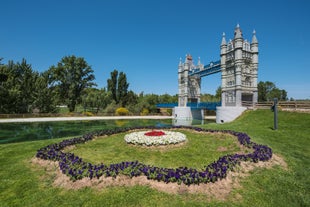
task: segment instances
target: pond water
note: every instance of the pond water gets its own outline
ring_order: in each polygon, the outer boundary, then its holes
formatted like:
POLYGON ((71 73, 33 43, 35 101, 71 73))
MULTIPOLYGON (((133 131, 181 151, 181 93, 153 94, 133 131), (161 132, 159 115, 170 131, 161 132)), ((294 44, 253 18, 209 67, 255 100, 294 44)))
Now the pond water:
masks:
POLYGON ((160 126, 183 125, 199 125, 204 124, 211 121, 194 120, 187 123, 177 123, 173 120, 169 119, 154 120, 150 119, 136 119, 132 120, 102 120, 80 121, 68 121, 46 122, 19 123, 0 123, 0 144, 19 142, 40 140, 57 138, 78 136, 94 131, 98 130, 111 129, 119 127, 142 126, 155 126, 162 127, 160 126))
POLYGON ((0 144, 9 143, 29 141, 58 138, 65 137, 69 137, 82 135, 93 131, 107 129, 111 129, 119 127, 142 126, 168 126, 172 124, 171 120, 141 120, 112 120, 72 121, 46 122, 19 123, 0 123, 0 144))

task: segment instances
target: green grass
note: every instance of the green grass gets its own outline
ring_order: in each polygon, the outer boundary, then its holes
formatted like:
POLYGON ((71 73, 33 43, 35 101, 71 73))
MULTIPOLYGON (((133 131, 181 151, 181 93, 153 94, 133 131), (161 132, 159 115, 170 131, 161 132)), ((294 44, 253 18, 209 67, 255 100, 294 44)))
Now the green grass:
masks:
POLYGON ((237 139, 230 135, 205 133, 201 134, 188 132, 183 130, 182 133, 186 134, 188 141, 182 145, 170 146, 166 149, 159 147, 144 147, 132 145, 128 145, 124 140, 125 133, 117 134, 109 137, 99 138, 95 140, 79 146, 76 148, 70 151, 87 161, 96 164, 102 163, 106 164, 119 163, 123 161, 133 161, 138 160, 143 163, 150 165, 161 167, 174 168, 185 166, 193 168, 201 169, 212 162, 215 161, 222 156, 240 151, 237 139))
MULTIPOLYGON (((220 129, 230 129, 245 132, 251 137, 254 142, 270 146, 276 154, 282 156, 289 166, 287 170, 277 167, 270 169, 258 169, 252 172, 250 176, 243 178, 240 188, 234 190, 228 200, 223 201, 209 200, 207 195, 192 195, 188 194, 178 195, 172 195, 154 190, 146 186, 124 187, 113 187, 106 189, 98 190, 90 188, 85 188, 78 190, 66 190, 62 188, 52 186, 53 178, 46 175, 45 169, 30 163, 31 158, 35 155, 36 150, 51 143, 58 142, 63 139, 47 140, 0 145, 0 206, 310 206, 310 168, 310 114, 279 112, 279 130, 273 130, 273 113, 267 110, 249 111, 234 122, 220 125, 212 124, 204 125, 205 128, 220 129), (238 194, 240 198, 234 198, 238 194)), ((91 161, 99 160, 105 162, 109 162, 129 156, 140 156, 134 157, 144 162, 158 165, 169 166, 180 165, 172 155, 186 153, 187 150, 179 150, 192 144, 194 148, 201 149, 193 141, 201 138, 197 135, 191 135, 192 141, 186 145, 162 152, 158 150, 151 150, 152 157, 145 156, 143 150, 132 146, 125 153, 124 146, 113 144, 118 139, 122 139, 122 135, 117 135, 111 139, 99 139, 77 147, 75 152, 91 161), (106 153, 110 148, 109 156, 102 155, 99 145, 103 145, 106 153), (83 152, 93 144, 92 148, 97 148, 97 153, 83 152), (164 159, 159 159, 157 154, 166 154, 164 159), (109 147, 106 141, 113 145, 113 149, 109 147), (139 153, 130 155, 132 150, 139 153), (118 155, 112 159, 112 155, 118 155)), ((191 156, 189 160, 194 160, 188 164, 194 166, 205 165, 196 156, 204 156, 200 149, 187 154, 191 156)), ((206 150, 211 150, 210 154, 215 153, 218 144, 214 144, 212 150, 205 146, 206 150)))

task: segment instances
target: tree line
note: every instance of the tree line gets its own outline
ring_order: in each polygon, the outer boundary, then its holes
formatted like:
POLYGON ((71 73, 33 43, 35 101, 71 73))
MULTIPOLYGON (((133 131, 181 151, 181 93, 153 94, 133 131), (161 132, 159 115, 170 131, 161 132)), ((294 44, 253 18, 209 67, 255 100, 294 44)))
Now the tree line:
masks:
MULTIPOLYGON (((6 64, 3 63, 3 58, 0 58, 0 113, 31 113, 35 111, 42 113, 55 113, 59 112, 59 106, 67 106, 69 112, 75 112, 77 106, 82 107, 85 112, 90 111, 93 113, 99 113, 114 114, 117 108, 122 107, 126 108, 133 114, 145 114, 157 112, 156 104, 161 103, 176 103, 179 96, 166 94, 161 95, 153 94, 145 94, 142 92, 138 94, 129 89, 126 74, 115 69, 110 73, 110 77, 107 81, 107 87, 100 89, 96 88, 95 78, 93 70, 83 57, 77 57, 73 55, 63 57, 56 65, 52 65, 49 69, 40 73, 32 69, 32 66, 24 59, 20 62, 15 62, 11 60, 6 64)), ((269 101, 276 97, 280 100, 287 100, 287 94, 285 90, 278 89, 274 83, 266 81, 258 83, 258 95, 259 101, 269 101)), ((215 95, 207 94, 201 94, 201 102, 211 102, 220 101, 221 97, 221 89, 219 86, 215 95)))
POLYGON ((64 56, 56 65, 52 65, 48 70, 40 73, 34 70, 31 65, 24 59, 20 62, 9 61, 5 65, 0 57, 0 113, 31 113, 35 111, 42 113, 57 113, 62 105, 66 105, 70 113, 76 111, 77 106, 81 107, 86 111, 97 113, 101 112, 110 114, 115 112, 118 107, 126 107, 132 114, 149 113, 157 113, 156 103, 166 103, 177 102, 177 95, 163 94, 165 95, 147 94, 141 93, 137 94, 130 90, 127 80, 126 74, 115 69, 110 73, 110 77, 107 81, 107 87, 99 89, 96 86, 94 72, 90 65, 82 57, 64 56))

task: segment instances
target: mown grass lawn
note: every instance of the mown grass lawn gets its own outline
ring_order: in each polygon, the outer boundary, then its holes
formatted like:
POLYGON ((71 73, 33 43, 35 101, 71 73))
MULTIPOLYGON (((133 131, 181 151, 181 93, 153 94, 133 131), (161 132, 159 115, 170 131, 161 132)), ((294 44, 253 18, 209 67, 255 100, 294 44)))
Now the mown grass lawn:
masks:
MULTIPOLYGON (((239 143, 234 136, 226 134, 196 133, 190 132, 187 130, 177 130, 179 131, 187 136, 187 141, 178 145, 171 145, 167 147, 160 146, 156 147, 145 147, 137 145, 127 144, 124 140, 125 133, 116 134, 108 137, 102 137, 86 143, 77 147, 72 150, 66 150, 67 152, 71 152, 83 158, 84 161, 96 164, 103 163, 107 165, 115 163, 120 163, 124 161, 138 161, 145 164, 159 167, 170 168, 175 168, 185 166, 191 168, 201 169, 216 160, 220 157, 228 154, 232 154, 240 151, 239 143)), ((253 150, 245 148, 247 153, 252 152, 253 150)))
MULTIPOLYGON (((279 112, 279 130, 273 130, 273 114, 267 110, 248 111, 235 122, 220 125, 214 124, 203 125, 204 128, 221 129, 230 129, 247 133, 255 143, 267 145, 272 148, 275 153, 283 157, 288 165, 288 170, 277 167, 270 169, 258 169, 252 172, 250 176, 241 180, 241 188, 234 189, 229 198, 224 201, 211 200, 205 195, 193 195, 187 194, 173 195, 157 191, 145 186, 125 187, 113 187, 101 190, 90 188, 85 188, 78 190, 68 190, 52 186, 53 178, 47 175, 44 168, 31 164, 30 160, 35 156, 37 149, 52 143, 58 142, 63 139, 49 140, 0 145, 0 206, 310 206, 310 160, 310 114, 279 112), (236 194, 240 195, 236 200, 236 194)), ((202 142, 205 146, 194 143, 200 139, 200 135, 192 135, 188 144, 165 151, 151 150, 149 157, 144 149, 133 147, 122 148, 124 143, 116 140, 121 139, 123 135, 115 135, 114 139, 99 139, 77 147, 74 152, 89 161, 112 162, 131 157, 145 163, 166 166, 179 166, 181 163, 199 167, 209 163, 202 163, 201 158, 205 157, 203 162, 207 160, 217 159, 221 152, 216 150, 219 145, 215 138, 211 139, 213 143, 202 142), (181 156, 184 152, 192 162, 175 159, 175 155, 181 156), (211 156, 201 150, 209 145, 214 147, 209 148, 211 156), (94 149, 87 152, 90 148, 94 149)), ((231 141, 225 141, 227 145, 231 141)), ((233 146, 230 150, 235 150, 233 146)))

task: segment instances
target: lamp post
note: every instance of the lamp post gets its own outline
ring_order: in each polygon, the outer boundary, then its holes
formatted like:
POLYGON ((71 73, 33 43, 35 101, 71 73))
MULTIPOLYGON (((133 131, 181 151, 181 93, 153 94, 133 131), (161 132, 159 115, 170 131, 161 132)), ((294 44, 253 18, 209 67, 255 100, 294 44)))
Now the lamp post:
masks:
POLYGON ((278 99, 276 98, 274 98, 273 108, 274 116, 274 130, 277 130, 278 128, 278 116, 277 109, 278 99))

